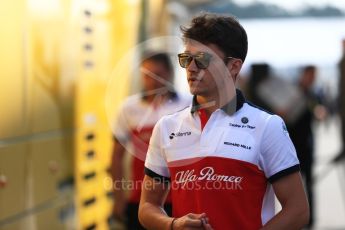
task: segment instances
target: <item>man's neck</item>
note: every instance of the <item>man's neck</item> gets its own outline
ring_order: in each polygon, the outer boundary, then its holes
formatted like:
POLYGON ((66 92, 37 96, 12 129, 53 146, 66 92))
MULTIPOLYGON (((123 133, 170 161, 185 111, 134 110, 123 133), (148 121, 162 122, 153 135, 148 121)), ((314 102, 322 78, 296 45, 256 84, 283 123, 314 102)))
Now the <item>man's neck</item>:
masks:
POLYGON ((229 92, 218 95, 209 96, 203 95, 197 95, 197 101, 201 107, 202 108, 206 111, 207 115, 209 116, 215 111, 220 108, 221 108, 228 103, 235 97, 236 97, 236 91, 235 91, 232 93, 229 92))

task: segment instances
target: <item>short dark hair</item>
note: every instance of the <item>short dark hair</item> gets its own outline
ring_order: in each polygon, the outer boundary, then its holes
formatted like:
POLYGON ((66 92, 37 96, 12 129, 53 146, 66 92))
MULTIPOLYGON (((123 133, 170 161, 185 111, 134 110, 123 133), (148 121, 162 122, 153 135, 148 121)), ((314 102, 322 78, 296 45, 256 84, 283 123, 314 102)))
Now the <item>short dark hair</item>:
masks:
POLYGON ((312 64, 308 65, 307 65, 302 68, 302 71, 306 72, 309 71, 316 71, 317 67, 314 65, 310 65, 312 64))
POLYGON ((143 54, 142 59, 142 63, 149 61, 157 62, 163 64, 164 66, 169 72, 173 74, 173 65, 169 56, 167 53, 159 52, 147 51, 143 54))
POLYGON ((233 16, 227 15, 223 15, 208 13, 202 13, 201 15, 197 16, 192 19, 190 27, 186 27, 182 26, 180 28, 183 34, 184 40, 192 39, 202 43, 206 45, 211 43, 216 45, 224 52, 226 56, 229 56, 241 59, 244 63, 247 53, 248 47, 248 41, 246 32, 237 19, 233 16))

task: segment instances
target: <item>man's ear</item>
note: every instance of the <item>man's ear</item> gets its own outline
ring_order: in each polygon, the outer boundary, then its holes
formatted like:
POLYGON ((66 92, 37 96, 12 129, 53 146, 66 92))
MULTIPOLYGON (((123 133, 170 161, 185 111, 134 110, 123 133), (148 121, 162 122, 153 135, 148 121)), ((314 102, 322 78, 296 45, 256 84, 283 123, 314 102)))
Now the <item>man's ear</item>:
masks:
POLYGON ((232 59, 228 62, 227 66, 232 77, 234 82, 236 82, 237 78, 238 75, 242 67, 243 63, 241 59, 232 59))

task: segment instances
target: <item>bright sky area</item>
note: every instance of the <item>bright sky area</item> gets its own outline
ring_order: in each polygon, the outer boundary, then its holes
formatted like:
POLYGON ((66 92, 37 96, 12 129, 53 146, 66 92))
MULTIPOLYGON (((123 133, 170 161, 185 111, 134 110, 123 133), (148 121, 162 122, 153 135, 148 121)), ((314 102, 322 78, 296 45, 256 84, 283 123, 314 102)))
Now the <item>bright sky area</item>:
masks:
POLYGON ((255 2, 271 3, 291 10, 298 9, 306 5, 318 7, 318 6, 322 6, 329 5, 338 7, 344 10, 345 10, 345 0, 233 0, 237 3, 243 5, 255 2))

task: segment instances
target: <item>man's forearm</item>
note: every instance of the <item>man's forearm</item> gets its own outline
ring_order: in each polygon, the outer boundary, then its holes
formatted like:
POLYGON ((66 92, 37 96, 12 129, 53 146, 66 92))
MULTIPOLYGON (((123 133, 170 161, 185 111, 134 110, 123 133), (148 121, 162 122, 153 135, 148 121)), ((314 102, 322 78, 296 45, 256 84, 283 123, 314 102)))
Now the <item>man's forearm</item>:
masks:
POLYGON ((261 230, 273 230, 277 229, 282 230, 298 230, 303 228, 308 222, 309 217, 308 212, 308 210, 304 210, 300 209, 301 210, 295 210, 291 211, 283 210, 278 213, 269 221, 265 224, 261 230))
POLYGON ((169 217, 161 206, 157 206, 148 202, 143 202, 145 203, 140 203, 139 212, 139 219, 142 225, 146 228, 152 230, 158 229, 161 230, 169 230, 171 229, 171 225, 174 218, 169 217))

